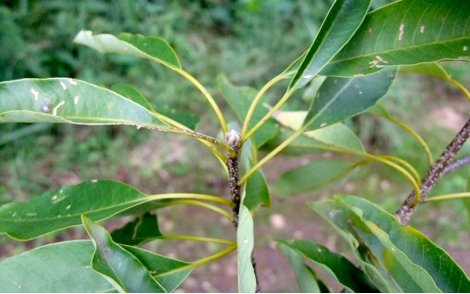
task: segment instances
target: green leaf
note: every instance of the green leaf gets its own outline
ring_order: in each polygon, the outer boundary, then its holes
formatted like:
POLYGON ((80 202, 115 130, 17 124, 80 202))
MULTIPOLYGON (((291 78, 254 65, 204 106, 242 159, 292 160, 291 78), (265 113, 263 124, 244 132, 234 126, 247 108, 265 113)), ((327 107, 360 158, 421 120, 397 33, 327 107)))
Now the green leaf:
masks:
POLYGON ((123 96, 128 98, 134 101, 138 104, 143 106, 148 110, 152 112, 156 111, 148 100, 139 90, 132 86, 127 84, 121 83, 117 83, 119 84, 114 84, 111 88, 111 90, 120 94, 123 96))
POLYGON ((333 124, 358 114, 364 111, 375 104, 379 99, 385 95, 391 85, 395 75, 394 70, 388 69, 375 74, 363 77, 353 78, 327 78, 320 88, 315 99, 313 100, 303 125, 308 125, 309 130, 317 129, 324 126, 333 124))
POLYGON ((301 240, 288 241, 290 242, 282 241, 280 243, 299 253, 304 257, 314 262, 315 263, 344 287, 349 291, 356 292, 377 292, 376 288, 370 285, 368 278, 362 270, 356 266, 343 256, 336 253, 332 252, 327 248, 315 243, 301 240))
POLYGON ((364 19, 370 6, 371 0, 336 0, 333 4, 322 24, 317 35, 290 84, 288 89, 296 89, 302 87, 320 72, 335 56, 348 42, 360 26, 364 19))
POLYGON ((119 182, 105 180, 101 181, 92 180, 92 181, 66 187, 56 191, 46 193, 40 196, 33 197, 27 202, 14 202, 6 204, 0 207, 0 231, 15 239, 26 240, 40 236, 44 234, 73 226, 81 225, 81 214, 87 214, 92 220, 101 220, 127 209, 149 201, 145 194, 131 187, 119 182))
MULTIPOLYGON (((148 109, 150 111, 155 112, 154 108, 146 97, 138 90, 134 87, 130 85, 120 83, 112 86, 112 90, 132 100, 148 109)), ((179 111, 174 111, 163 106, 158 106, 158 113, 174 120, 184 125, 192 130, 194 130, 200 119, 192 113, 190 113, 179 111)))
POLYGON ((238 288, 240 293, 255 293, 256 289, 256 278, 251 260, 254 244, 254 231, 252 215, 247 207, 243 205, 241 205, 239 213, 239 222, 237 230, 238 265, 238 288))
POLYGON ((168 292, 174 291, 189 275, 193 269, 192 267, 188 267, 190 263, 165 257, 143 249, 134 246, 122 245, 123 248, 139 259, 139 260, 156 279, 161 286, 168 292))
POLYGON ((4 293, 7 292, 67 293, 83 293, 87 292, 96 293, 110 292, 115 289, 109 282, 91 268, 90 263, 93 250, 93 246, 90 241, 80 240, 56 243, 40 247, 6 259, 0 262, 0 292, 4 293))
POLYGON ((402 0, 383 7, 368 14, 361 26, 354 36, 321 73, 322 75, 348 76, 368 74, 378 71, 382 68, 436 61, 446 59, 470 59, 470 28, 468 24, 470 20, 470 2, 466 0, 432 1, 424 0, 402 0))
POLYGON ((51 79, 26 79, 10 81, 0 83, 0 123, 23 122, 73 123, 78 124, 88 124, 101 125, 120 124, 151 127, 161 125, 160 121, 148 110, 143 106, 110 90, 79 80, 64 78, 53 78, 51 79))
MULTIPOLYGON (((218 86, 220 91, 232 110, 233 110, 242 123, 245 119, 251 103, 257 93, 255 89, 247 87, 238 87, 230 83, 226 77, 220 74, 217 79, 218 86)), ((278 134, 278 126, 271 118, 262 125, 254 135, 254 140, 257 148, 259 148, 278 134)), ((251 120, 249 126, 251 128, 270 111, 264 107, 257 107, 254 112, 251 120)))
MULTIPOLYGON (((36 248, 30 251, 6 259, 0 262, 0 292, 47 292, 51 293, 60 292, 66 293, 75 292, 79 293, 90 292, 98 293, 103 292, 111 292, 115 289, 104 277, 92 269, 90 264, 94 251, 93 241, 85 240, 78 240, 56 243, 36 248)), ((124 248, 138 258, 147 269, 151 271, 161 285, 169 292, 173 291, 189 274, 192 269, 185 269, 190 263, 172 259, 135 247, 123 245, 124 248)))
POLYGON ((470 281, 463 271, 445 251, 433 243, 418 231, 408 226, 402 226, 395 217, 374 204, 364 199, 351 196, 337 196, 335 199, 313 204, 313 208, 326 219, 367 247, 369 252, 374 256, 375 263, 378 268, 389 273, 398 287, 404 291, 425 292, 439 291, 448 292, 468 292, 470 288, 470 281))
POLYGON ((286 256, 290 264, 294 270, 296 275, 297 282, 299 285, 301 292, 306 293, 321 293, 318 283, 313 274, 303 262, 303 258, 296 250, 292 249, 289 245, 282 241, 277 243, 277 248, 282 254, 286 256))
POLYGON ((245 189, 245 194, 243 204, 251 211, 256 210, 261 203, 265 207, 271 207, 271 199, 267 182, 265 176, 261 170, 257 170, 247 181, 245 189))
MULTIPOLYGON (((462 201, 467 213, 468 221, 469 226, 470 224, 470 199, 468 198, 463 198, 462 201)), ((470 178, 468 178, 467 181, 467 191, 470 192, 470 178)))
POLYGON ((159 293, 166 292, 164 288, 154 279, 147 269, 136 257, 119 245, 114 242, 104 228, 94 223, 86 217, 82 215, 83 225, 92 239, 95 246, 95 252, 92 261, 92 266, 94 270, 104 275, 114 283, 118 288, 126 292, 155 292, 159 293))
POLYGON ((137 245, 154 239, 163 236, 159 229, 157 216, 150 213, 145 213, 145 214, 136 218, 132 221, 126 224, 122 227, 112 232, 111 235, 114 241, 121 244, 133 245, 137 245))
POLYGON ((341 178, 351 172, 354 168, 355 164, 344 160, 336 159, 326 159, 322 160, 320 159, 288 171, 282 175, 276 183, 275 188, 276 193, 280 196, 287 196, 317 189, 333 182, 341 178))
POLYGON ((155 62, 160 63, 170 68, 182 68, 181 64, 173 49, 166 41, 158 37, 147 37, 136 34, 136 35, 124 33, 119 36, 119 38, 110 34, 101 34, 95 35, 90 31, 80 31, 75 38, 73 42, 90 47, 102 53, 113 53, 138 57, 148 59, 155 62))

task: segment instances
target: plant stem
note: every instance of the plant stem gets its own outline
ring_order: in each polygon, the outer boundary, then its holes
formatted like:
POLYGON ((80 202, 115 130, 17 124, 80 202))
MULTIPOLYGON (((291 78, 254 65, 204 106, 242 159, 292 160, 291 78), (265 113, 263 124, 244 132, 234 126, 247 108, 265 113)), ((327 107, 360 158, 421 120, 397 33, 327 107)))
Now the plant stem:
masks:
POLYGON ((433 187, 444 174, 445 170, 451 163, 458 152, 470 136, 470 119, 469 119, 440 156, 428 170, 422 181, 422 184, 420 188, 421 193, 421 197, 416 197, 416 193, 414 191, 410 193, 402 204, 400 208, 396 213, 398 220, 404 225, 406 225, 417 208, 425 199, 433 187))
POLYGON ((226 256, 232 252, 236 250, 237 246, 234 244, 228 248, 218 252, 210 256, 192 262, 186 266, 173 270, 168 271, 159 275, 156 275, 156 277, 161 277, 178 272, 185 270, 194 268, 207 263, 214 261, 223 257, 226 256))
POLYGON ((276 76, 262 87, 253 100, 250 106, 246 115, 245 121, 244 121, 241 133, 241 136, 244 137, 248 129, 249 125, 249 123, 252 117, 257 105, 258 105, 263 95, 274 85, 286 77, 286 74, 281 74, 277 76, 276 76))
POLYGON ((470 192, 463 192, 461 193, 457 193, 441 195, 430 197, 425 200, 425 203, 433 202, 437 201, 448 200, 458 199, 465 198, 470 198, 470 192))
MULTIPOLYGON (((238 181, 239 177, 239 167, 241 146, 241 138, 240 134, 232 130, 226 134, 226 142, 232 149, 232 153, 227 153, 227 166, 229 177, 229 187, 232 203, 233 201, 233 223, 236 229, 238 229, 239 213, 240 208, 241 204, 241 186, 238 181)), ((251 256, 251 261, 254 272, 256 283, 256 292, 260 292, 260 286, 257 273, 256 264, 256 260, 254 256, 254 250, 251 256)))
POLYGON ((451 173, 457 169, 470 164, 470 156, 468 156, 461 158, 462 159, 456 161, 448 166, 444 171, 442 176, 444 176, 451 173))
POLYGON ((179 68, 173 68, 172 66, 172 69, 188 80, 190 82, 200 91, 209 103, 214 111, 219 121, 221 128, 225 134, 228 130, 227 124, 221 111, 214 99, 203 85, 196 79, 190 74, 184 70, 179 68))
MULTIPOLYGON (((169 193, 167 194, 161 194, 147 195, 146 198, 151 201, 169 199, 176 199, 201 200, 210 201, 222 204, 228 207, 233 207, 233 203, 230 201, 224 198, 217 196, 209 195, 205 194, 183 193, 169 193)), ((135 202, 142 202, 142 199, 137 199, 139 200, 135 202)))
POLYGON ((293 93, 292 91, 287 91, 281 98, 270 110, 266 115, 262 118, 249 130, 244 134, 242 138, 242 142, 246 142, 266 121, 270 119, 275 112, 290 98, 293 93))
POLYGON ((229 221, 233 222, 233 217, 230 213, 223 209, 214 205, 210 204, 206 202, 195 200, 177 200, 170 202, 161 206, 161 208, 172 206, 181 205, 192 205, 206 208, 215 212, 223 216, 229 220, 229 221))
POLYGON ((165 240, 183 240, 194 241, 210 243, 234 246, 235 242, 228 240, 206 237, 197 236, 185 235, 164 235, 160 237, 158 237, 158 239, 165 240))

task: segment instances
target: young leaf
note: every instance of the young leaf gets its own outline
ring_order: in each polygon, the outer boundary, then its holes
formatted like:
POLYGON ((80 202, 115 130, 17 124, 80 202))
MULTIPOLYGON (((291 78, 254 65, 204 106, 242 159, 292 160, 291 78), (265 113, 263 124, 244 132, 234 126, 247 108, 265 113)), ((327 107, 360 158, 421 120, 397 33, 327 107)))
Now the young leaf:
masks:
POLYGON ((297 89, 303 86, 319 73, 334 57, 348 42, 360 26, 364 19, 370 6, 371 0, 336 0, 332 6, 321 26, 317 35, 290 84, 288 89, 297 89))
POLYGON ((301 292, 306 293, 321 293, 320 288, 316 279, 312 272, 309 270, 307 265, 303 263, 303 258, 297 251, 293 249, 287 244, 281 241, 277 243, 277 249, 285 256, 286 256, 290 264, 294 270, 296 275, 297 282, 299 285, 301 292))
POLYGON ((238 284, 239 292, 246 293, 255 293, 257 283, 255 273, 251 261, 254 244, 254 232, 252 215, 246 206, 241 205, 239 215, 239 222, 237 230, 238 265, 238 284))
POLYGON ((94 181, 86 182, 77 185, 65 187, 59 190, 46 193, 40 196, 33 197, 27 202, 15 202, 6 204, 0 207, 0 233, 5 233, 14 239, 27 240, 40 236, 44 234, 73 226, 81 225, 81 214, 87 214, 92 220, 101 220, 109 217, 119 212, 148 201, 146 195, 139 191, 122 183, 107 180, 99 181, 94 181))
POLYGON ((470 59, 470 28, 468 24, 470 20, 470 2, 466 0, 436 1, 420 0, 402 0, 383 7, 368 14, 361 26, 354 36, 349 42, 324 69, 320 74, 332 76, 348 76, 368 74, 378 71, 382 68, 436 61, 446 59, 470 59))
POLYGON ((120 289, 126 292, 154 292, 161 293, 166 291, 151 275, 147 269, 136 257, 119 245, 114 242, 104 228, 94 223, 86 217, 82 215, 83 225, 92 239, 95 246, 95 252, 92 261, 92 265, 93 269, 102 274, 112 281, 120 289))
POLYGON ((152 113, 143 106, 110 90, 79 80, 64 78, 53 78, 49 79, 24 79, 4 82, 0 82, 0 123, 23 122, 38 122, 104 125, 119 124, 154 127, 162 124, 152 113))
POLYGON ((132 221, 126 224, 122 227, 112 232, 111 235, 114 241, 121 244, 133 245, 137 245, 147 241, 163 236, 159 229, 157 216, 150 213, 145 213, 145 214, 136 218, 132 221))
POLYGON ((332 252, 327 248, 318 244, 302 240, 295 240, 290 242, 282 241, 279 243, 297 252, 297 253, 319 265, 323 270, 349 291, 361 293, 362 292, 377 292, 377 289, 371 285, 367 277, 361 269, 356 266, 343 256, 332 252))
POLYGON ((344 160, 336 159, 327 159, 323 160, 316 160, 310 163, 288 171, 283 174, 277 182, 274 189, 281 196, 287 196, 317 189, 335 181, 346 175, 353 170, 355 164, 344 160))
POLYGON ((387 69, 373 75, 355 78, 327 78, 320 88, 315 99, 313 100, 303 125, 308 125, 309 130, 317 129, 324 126, 333 124, 358 114, 364 111, 375 104, 379 99, 385 95, 391 85, 395 75, 395 71, 391 69, 387 69))
POLYGON ((0 262, 0 292, 4 293, 21 292, 25 293, 29 292, 44 293, 84 293, 86 292, 97 293, 112 292, 114 288, 106 279, 91 268, 90 262, 93 251, 93 246, 90 241, 80 240, 56 243, 40 247, 6 259, 0 262))
POLYGON ((90 31, 80 31, 75 38, 73 42, 90 47, 102 53, 113 53, 138 57, 148 59, 158 63, 160 63, 170 68, 182 68, 181 64, 173 49, 166 41, 158 37, 147 37, 140 35, 134 35, 125 33, 120 35, 119 38, 110 34, 103 34, 95 35, 90 31))
POLYGON ((470 281, 463 271, 447 253, 429 240, 420 232, 408 226, 402 226, 395 217, 365 199, 351 196, 337 196, 335 199, 313 204, 312 206, 316 211, 340 230, 346 232, 366 247, 376 260, 376 266, 387 271, 400 288, 405 291, 420 291, 468 292, 470 288, 470 281))
MULTIPOLYGON (((255 89, 247 87, 238 87, 230 83, 226 77, 220 74, 217 79, 218 86, 220 91, 232 110, 233 110, 240 120, 240 121, 244 121, 252 100, 256 96, 257 92, 255 89)), ((259 148, 277 135, 278 131, 277 123, 270 119, 254 134, 254 140, 257 148, 259 148)), ((261 107, 257 107, 250 122, 249 127, 253 127, 262 117, 268 113, 268 109, 261 107)))

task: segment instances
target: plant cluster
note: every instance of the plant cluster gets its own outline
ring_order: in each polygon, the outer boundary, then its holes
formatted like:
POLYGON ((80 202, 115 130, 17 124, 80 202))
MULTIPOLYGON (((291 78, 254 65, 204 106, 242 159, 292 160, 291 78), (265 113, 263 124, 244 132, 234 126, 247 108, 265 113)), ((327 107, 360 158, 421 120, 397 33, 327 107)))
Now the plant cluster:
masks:
POLYGON ((257 277, 253 215, 260 209, 271 205, 267 182, 261 168, 279 153, 300 154, 332 152, 347 155, 344 159, 318 160, 284 174, 280 181, 285 194, 307 191, 346 176, 361 166, 373 162, 384 164, 401 174, 409 183, 412 190, 394 215, 362 197, 347 195, 337 195, 326 200, 309 202, 308 206, 333 226, 351 248, 354 261, 310 240, 280 240, 276 246, 290 261, 302 292, 324 292, 330 290, 307 262, 313 262, 347 292, 470 292, 470 280, 463 270, 445 251, 407 223, 422 203, 470 197, 469 191, 427 197, 436 183, 444 176, 469 163, 469 156, 455 159, 470 135, 470 119, 461 129, 438 158, 434 159, 425 141, 410 126, 394 117, 378 103, 390 87, 398 71, 427 74, 449 81, 470 100, 470 94, 464 86, 449 75, 437 60, 470 60, 470 2, 463 0, 442 1, 402 0, 371 11, 371 0, 338 0, 333 2, 311 46, 289 66, 259 89, 235 87, 224 75, 217 78, 220 92, 229 106, 238 116, 239 122, 229 122, 209 90, 185 68, 172 47, 163 38, 124 33, 116 35, 79 31, 74 41, 104 54, 110 53, 144 59, 162 66, 188 81, 206 101, 218 124, 219 133, 209 134, 199 132, 192 118, 179 115, 153 103, 135 87, 121 83, 109 89, 74 78, 20 79, 0 83, 0 123, 51 123, 97 125, 123 125, 186 136, 195 139, 216 158, 227 177, 228 198, 223 196, 198 193, 177 193, 149 194, 120 182, 95 179, 30 198, 27 202, 10 202, 0 207, 0 232, 18 240, 28 240, 74 226, 83 226, 91 239, 60 242, 40 247, 0 262, 0 291, 94 292, 111 291, 142 292, 169 292, 175 290, 196 267, 237 252, 239 292, 259 292, 263 282, 257 277), (419 142, 429 167, 423 177, 409 162, 394 156, 371 154, 344 121, 366 111, 395 123, 419 142), (157 215, 160 208, 183 205, 199 206, 232 222, 236 231, 236 240, 166 233, 158 227, 157 215), (212 255, 190 262, 168 257, 143 249, 140 245, 156 240, 186 240, 216 244, 224 248, 212 255), (292 111, 282 109, 310 84, 319 84, 308 108, 292 111), (110 233, 97 222, 124 215, 133 216, 132 220, 110 233), (261 101, 273 87, 287 82, 284 94, 272 105, 267 106, 261 101), (61 269, 51 275, 46 269, 61 269))

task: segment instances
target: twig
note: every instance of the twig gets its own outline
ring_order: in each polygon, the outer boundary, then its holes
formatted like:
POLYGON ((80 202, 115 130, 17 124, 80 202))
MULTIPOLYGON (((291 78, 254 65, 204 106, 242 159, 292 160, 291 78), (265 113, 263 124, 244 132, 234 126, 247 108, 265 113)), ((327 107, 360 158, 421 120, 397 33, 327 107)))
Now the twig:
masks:
MULTIPOLYGON (((233 130, 231 130, 226 134, 225 139, 227 145, 231 147, 232 151, 227 153, 227 167, 229 175, 229 188, 232 201, 234 205, 233 210, 233 223, 236 229, 237 227, 238 229, 239 211, 241 203, 241 191, 239 183, 239 162, 241 143, 241 137, 239 133, 233 130)), ((257 273, 256 264, 256 260, 254 256, 254 252, 252 252, 251 261, 254 271, 256 282, 256 293, 260 292, 260 286, 257 273)))
POLYGON ((433 187, 443 175, 445 175, 446 170, 450 167, 454 157, 462 147, 469 137, 470 135, 470 118, 440 156, 428 170, 422 181, 422 184, 420 188, 421 196, 417 199, 415 191, 411 192, 396 213, 396 216, 400 222, 404 225, 408 223, 412 215, 420 204, 423 203, 425 198, 429 193, 433 187))
POLYGON ((470 156, 466 156, 454 162, 447 167, 444 171, 442 176, 443 176, 447 175, 460 168, 466 165, 469 165, 470 163, 470 156))

